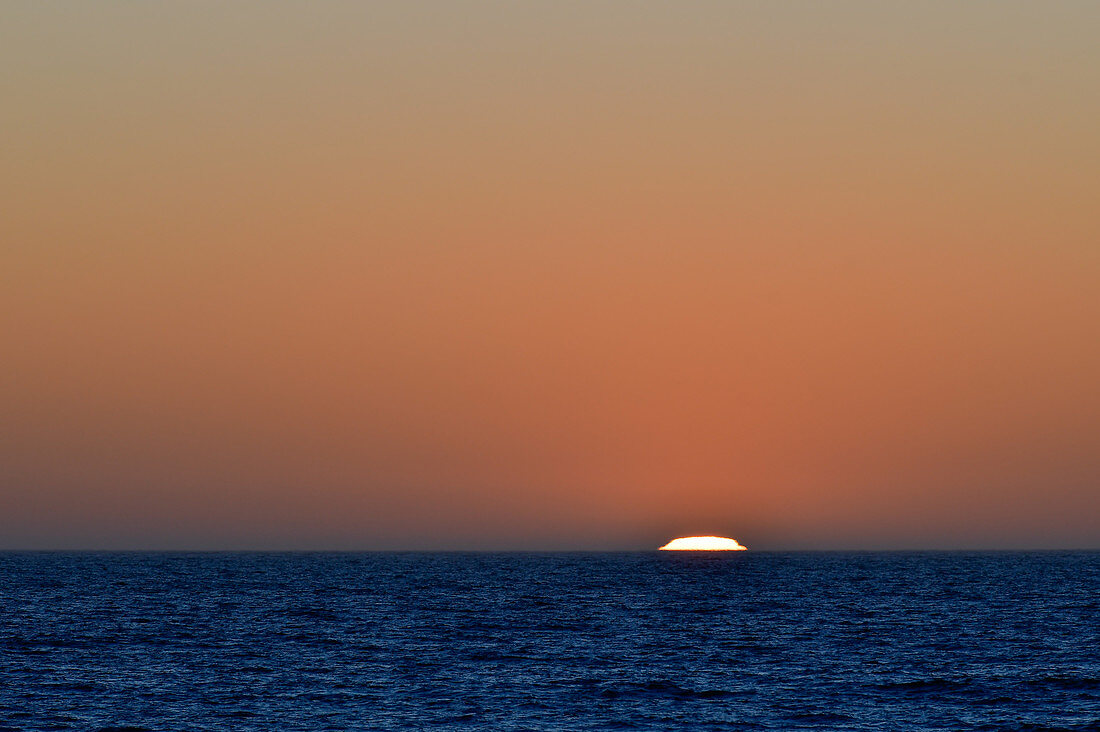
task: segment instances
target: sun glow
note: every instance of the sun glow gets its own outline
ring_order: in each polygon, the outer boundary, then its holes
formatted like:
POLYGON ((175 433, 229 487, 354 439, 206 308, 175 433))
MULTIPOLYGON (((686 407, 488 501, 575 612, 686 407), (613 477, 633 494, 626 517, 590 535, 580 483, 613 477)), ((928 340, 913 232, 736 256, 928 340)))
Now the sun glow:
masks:
POLYGON ((660 547, 659 550, 678 551, 743 551, 748 548, 733 539, 715 536, 695 536, 691 537, 684 537, 675 539, 660 547))

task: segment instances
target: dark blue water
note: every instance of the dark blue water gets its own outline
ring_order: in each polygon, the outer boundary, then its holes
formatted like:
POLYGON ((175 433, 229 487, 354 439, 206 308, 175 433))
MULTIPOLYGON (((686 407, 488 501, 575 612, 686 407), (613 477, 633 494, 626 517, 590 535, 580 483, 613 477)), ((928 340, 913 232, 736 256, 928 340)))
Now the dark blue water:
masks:
POLYGON ((1100 730, 1100 554, 651 554, 2 554, 0 564, 0 730, 90 730, 128 727, 152 730, 546 730, 675 729, 1100 730))

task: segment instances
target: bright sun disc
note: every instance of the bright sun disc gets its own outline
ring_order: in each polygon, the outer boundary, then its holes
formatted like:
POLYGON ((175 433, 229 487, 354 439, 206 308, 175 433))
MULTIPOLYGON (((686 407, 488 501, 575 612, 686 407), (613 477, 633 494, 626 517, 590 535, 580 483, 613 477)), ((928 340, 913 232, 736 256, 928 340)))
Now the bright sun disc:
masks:
POLYGON ((694 536, 674 539, 658 549, 660 550, 677 551, 742 551, 748 548, 733 539, 715 536, 694 536))

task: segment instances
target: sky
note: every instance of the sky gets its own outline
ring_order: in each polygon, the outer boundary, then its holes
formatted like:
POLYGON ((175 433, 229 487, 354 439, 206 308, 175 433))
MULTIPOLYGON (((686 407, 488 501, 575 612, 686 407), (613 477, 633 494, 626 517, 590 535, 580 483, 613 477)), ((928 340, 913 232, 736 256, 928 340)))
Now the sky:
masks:
POLYGON ((0 10, 0 549, 649 549, 688 533, 733 536, 752 549, 945 549, 1100 548, 1100 45, 1100 4, 1090 1, 585 2, 105 2, 12 2, 0 10))

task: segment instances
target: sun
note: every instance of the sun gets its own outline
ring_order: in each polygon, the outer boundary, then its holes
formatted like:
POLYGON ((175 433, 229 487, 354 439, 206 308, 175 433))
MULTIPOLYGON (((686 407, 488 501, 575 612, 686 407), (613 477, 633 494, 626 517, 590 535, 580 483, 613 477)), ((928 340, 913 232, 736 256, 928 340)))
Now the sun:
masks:
POLYGON ((734 539, 715 536, 694 536, 677 538, 660 547, 659 550, 674 551, 743 551, 748 548, 734 539))

